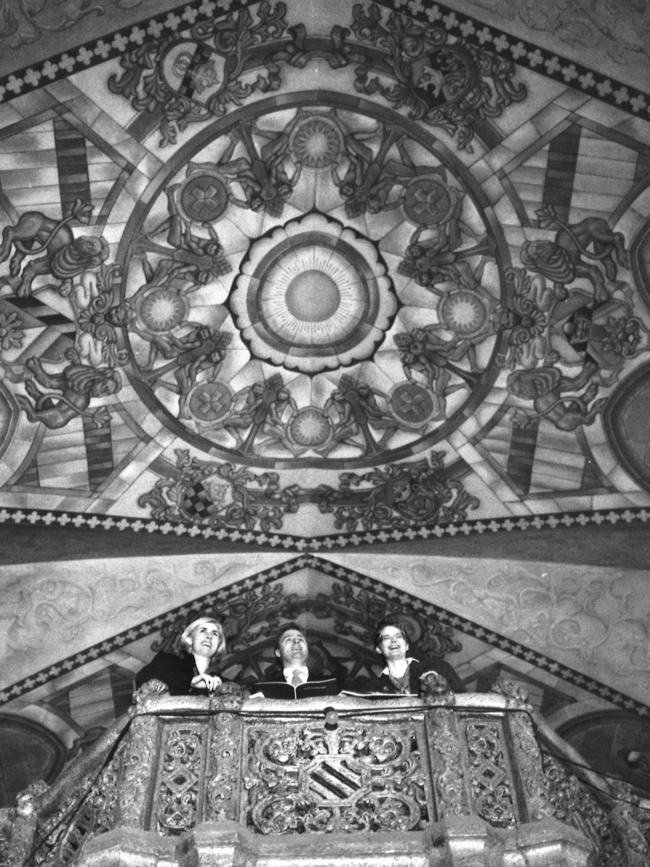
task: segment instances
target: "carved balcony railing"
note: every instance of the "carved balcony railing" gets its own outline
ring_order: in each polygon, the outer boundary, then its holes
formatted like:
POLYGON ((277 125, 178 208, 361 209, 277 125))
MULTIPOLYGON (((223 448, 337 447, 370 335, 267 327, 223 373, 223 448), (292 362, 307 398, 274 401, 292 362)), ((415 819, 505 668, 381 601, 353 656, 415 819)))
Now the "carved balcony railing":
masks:
POLYGON ((18 867, 53 865, 169 867, 303 863, 321 867, 336 862, 447 865, 636 867, 650 864, 647 844, 639 823, 638 804, 628 790, 606 784, 515 695, 487 694, 373 700, 346 696, 288 702, 249 698, 228 691, 210 698, 138 695, 130 711, 84 756, 69 766, 51 788, 36 784, 19 797, 17 807, 0 817, 0 863, 18 867))

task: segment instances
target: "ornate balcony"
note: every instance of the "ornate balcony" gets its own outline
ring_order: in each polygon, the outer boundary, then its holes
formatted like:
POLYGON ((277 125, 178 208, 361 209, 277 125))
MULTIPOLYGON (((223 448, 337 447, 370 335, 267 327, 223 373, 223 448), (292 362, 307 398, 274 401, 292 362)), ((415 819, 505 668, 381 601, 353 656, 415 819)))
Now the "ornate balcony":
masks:
POLYGON ((274 867, 292 862, 321 867, 332 864, 527 867, 649 865, 648 847, 640 827, 638 805, 628 790, 605 783, 581 763, 578 755, 546 727, 520 696, 510 693, 447 695, 422 699, 399 697, 374 700, 348 696, 290 701, 247 698, 227 689, 212 698, 138 695, 130 710, 87 754, 68 766, 52 788, 37 784, 18 798, 18 807, 0 816, 0 862, 11 866, 76 864, 82 867, 192 867, 232 865, 274 867))

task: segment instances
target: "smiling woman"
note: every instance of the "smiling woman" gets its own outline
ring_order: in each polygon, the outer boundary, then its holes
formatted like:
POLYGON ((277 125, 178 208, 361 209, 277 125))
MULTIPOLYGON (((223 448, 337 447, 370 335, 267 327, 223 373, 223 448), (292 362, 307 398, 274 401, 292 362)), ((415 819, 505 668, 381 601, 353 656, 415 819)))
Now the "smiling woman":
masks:
POLYGON ((149 684, 148 689, 153 692, 169 692, 173 695, 212 693, 223 681, 215 672, 215 659, 225 653, 226 645, 222 625, 212 617, 204 616, 193 621, 184 629, 179 641, 188 655, 181 657, 173 653, 159 652, 136 676, 136 688, 149 684))
POLYGON ((385 619, 377 625, 375 636, 375 650, 384 658, 386 665, 382 672, 370 683, 369 692, 419 695, 433 691, 443 691, 447 688, 455 692, 465 692, 465 687, 453 667, 442 659, 417 659, 407 654, 410 647, 405 626, 397 619, 385 619))

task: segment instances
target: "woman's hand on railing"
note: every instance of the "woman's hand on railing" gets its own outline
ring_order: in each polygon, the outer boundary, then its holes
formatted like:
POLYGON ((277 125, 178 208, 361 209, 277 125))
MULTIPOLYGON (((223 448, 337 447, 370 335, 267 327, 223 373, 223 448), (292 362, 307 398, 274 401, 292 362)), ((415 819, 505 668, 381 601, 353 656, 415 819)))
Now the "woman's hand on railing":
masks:
POLYGON ((192 678, 191 684, 193 688, 206 689, 208 693, 214 692, 222 683, 221 677, 207 674, 199 674, 192 678))

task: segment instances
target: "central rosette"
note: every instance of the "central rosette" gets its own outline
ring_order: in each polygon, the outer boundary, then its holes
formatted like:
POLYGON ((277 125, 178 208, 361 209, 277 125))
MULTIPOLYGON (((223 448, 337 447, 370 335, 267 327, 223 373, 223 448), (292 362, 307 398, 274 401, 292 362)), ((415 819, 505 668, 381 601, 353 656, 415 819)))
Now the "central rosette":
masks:
POLYGON ((351 229, 320 214, 311 213, 274 230, 251 245, 248 255, 244 260, 229 301, 233 317, 244 340, 255 357, 276 365, 309 373, 346 366, 370 357, 384 338, 397 312, 398 302, 385 266, 372 242, 351 229))

